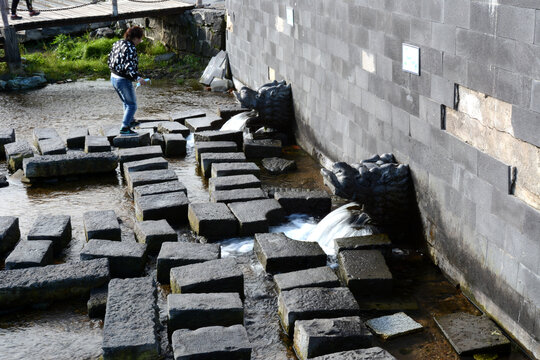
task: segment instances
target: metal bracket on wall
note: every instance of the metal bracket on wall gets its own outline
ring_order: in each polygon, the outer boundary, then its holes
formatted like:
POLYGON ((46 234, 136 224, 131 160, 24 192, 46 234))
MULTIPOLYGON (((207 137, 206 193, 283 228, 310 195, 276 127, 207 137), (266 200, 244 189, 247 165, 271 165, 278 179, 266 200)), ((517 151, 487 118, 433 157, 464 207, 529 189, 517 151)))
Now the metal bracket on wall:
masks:
POLYGON ((459 94, 459 86, 458 84, 454 84, 454 102, 453 106, 454 110, 458 110, 459 102, 460 101, 459 94))
POLYGON ((446 107, 445 105, 441 105, 440 108, 440 126, 441 130, 446 130, 446 107))

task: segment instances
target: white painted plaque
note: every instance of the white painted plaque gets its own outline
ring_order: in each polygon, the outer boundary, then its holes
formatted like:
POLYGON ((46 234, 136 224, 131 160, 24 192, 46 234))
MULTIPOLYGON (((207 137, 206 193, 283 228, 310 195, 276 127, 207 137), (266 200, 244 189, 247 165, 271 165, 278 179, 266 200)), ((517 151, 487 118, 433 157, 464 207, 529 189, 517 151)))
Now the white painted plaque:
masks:
POLYGON ((292 7, 287 6, 286 8, 287 24, 291 26, 294 26, 294 11, 292 7))
POLYGON ((420 75, 420 48, 416 46, 404 43, 402 45, 402 70, 416 75, 420 75))

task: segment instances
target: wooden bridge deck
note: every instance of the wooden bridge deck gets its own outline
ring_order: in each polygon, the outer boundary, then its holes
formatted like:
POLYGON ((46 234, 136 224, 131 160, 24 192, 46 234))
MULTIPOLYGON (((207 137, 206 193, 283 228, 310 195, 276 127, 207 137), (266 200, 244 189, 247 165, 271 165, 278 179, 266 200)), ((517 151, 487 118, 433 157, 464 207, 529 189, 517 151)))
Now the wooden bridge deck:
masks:
POLYGON ((28 12, 20 9, 25 9, 26 5, 24 0, 19 3, 18 15, 24 18, 20 20, 13 20, 9 19, 9 25, 13 26, 16 31, 39 28, 113 21, 143 17, 152 17, 179 14, 196 6, 175 0, 155 1, 157 0, 117 0, 118 15, 113 16, 112 11, 112 4, 111 0, 90 3, 92 0, 39 0, 33 1, 33 8, 42 12, 37 16, 33 17, 28 16, 28 12))

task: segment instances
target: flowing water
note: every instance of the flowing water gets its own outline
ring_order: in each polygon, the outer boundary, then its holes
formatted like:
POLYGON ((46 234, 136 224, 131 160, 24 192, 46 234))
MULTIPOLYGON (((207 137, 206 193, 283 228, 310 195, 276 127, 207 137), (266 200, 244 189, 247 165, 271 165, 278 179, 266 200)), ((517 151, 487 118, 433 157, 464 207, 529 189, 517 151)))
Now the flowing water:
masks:
MULTIPOLYGON (((9 179, 10 187, 0 189, 0 215, 19 216, 21 236, 25 237, 35 219, 44 214, 69 214, 72 218, 73 238, 60 261, 78 261, 80 251, 85 244, 82 216, 88 210, 114 210, 121 221, 123 241, 135 241, 132 232, 134 217, 133 203, 126 192, 122 177, 118 175, 100 176, 35 186, 24 185, 15 177, 9 179)), ((15 127, 17 138, 30 140, 35 127, 53 127, 65 138, 71 126, 87 126, 92 134, 98 134, 99 127, 120 124, 122 116, 122 104, 107 80, 97 80, 51 85, 39 90, 23 93, 0 93, 0 127, 15 127)), ((103 325, 102 320, 90 320, 86 313, 86 301, 74 301, 0 316, 0 359, 94 359, 100 357, 103 325)), ((377 343, 401 359, 454 359, 458 358, 435 326, 431 316, 456 311, 478 312, 459 292, 444 279, 438 269, 429 262, 422 253, 414 249, 396 249, 390 267, 396 279, 399 307, 411 309, 406 312, 427 327, 423 333, 384 343, 377 343)), ((222 244, 222 256, 236 256, 245 274, 245 325, 253 348, 253 359, 295 359, 289 340, 281 330, 277 315, 277 300, 272 278, 266 274, 252 253, 253 238, 226 239, 222 244)), ((137 91, 139 106, 137 116, 166 117, 169 112, 200 108, 213 112, 219 105, 235 103, 232 95, 189 91, 183 88, 165 83, 153 82, 152 86, 143 87, 137 91)), ((320 219, 298 214, 290 216, 285 224, 270 228, 274 232, 283 232, 296 240, 313 240, 325 235, 327 240, 321 240, 329 255, 333 251, 329 245, 334 236, 349 236, 360 230, 354 225, 359 216, 349 216, 351 211, 341 209, 319 224, 320 219)), ((261 178, 265 189, 287 188, 324 189, 318 164, 297 146, 284 148, 284 157, 296 160, 299 170, 293 173, 275 176, 262 171, 261 178)), ((199 174, 194 155, 192 137, 189 137, 187 156, 179 159, 169 159, 170 165, 187 188, 190 202, 208 202, 207 182, 199 174)), ((161 323, 166 325, 166 297, 170 289, 160 285, 158 299, 161 323)), ((161 331, 163 358, 172 359, 172 351, 166 340, 164 327, 161 331)), ((387 314, 389 309, 366 310, 361 314, 364 319, 387 314)), ((176 229, 184 241, 197 241, 187 227, 176 229)), ((150 257, 146 275, 155 276, 155 257, 150 257)), ((515 351, 507 358, 522 359, 522 355, 515 351)), ((5 162, 0 161, 0 173, 7 173, 5 162)), ((334 207, 344 204, 337 199, 333 199, 334 207)))

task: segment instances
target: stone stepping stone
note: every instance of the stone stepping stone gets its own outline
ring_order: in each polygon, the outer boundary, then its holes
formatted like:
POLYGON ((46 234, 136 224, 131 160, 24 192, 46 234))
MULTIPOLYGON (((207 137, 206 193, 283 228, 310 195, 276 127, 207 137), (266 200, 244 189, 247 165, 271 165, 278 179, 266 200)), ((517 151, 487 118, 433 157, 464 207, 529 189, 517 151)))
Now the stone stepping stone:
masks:
POLYGON ((56 138, 50 138, 38 140, 37 147, 41 155, 57 155, 66 154, 66 148, 63 140, 59 137, 56 138))
MULTIPOLYGON (((228 204, 228 206, 238 221, 239 225, 239 235, 244 236, 248 236, 257 233, 267 233, 270 225, 275 225, 279 224, 285 220, 285 213, 279 203, 274 199, 263 199, 244 202, 236 202, 228 204)), ((222 178, 214 178, 218 180, 222 178)))
POLYGON ((170 181, 160 183, 144 185, 135 187, 133 192, 134 194, 134 198, 136 199, 141 196, 154 195, 166 193, 178 192, 182 192, 187 195, 187 190, 185 186, 180 182, 176 180, 170 181))
POLYGON ((260 158, 277 157, 281 156, 282 152, 282 144, 280 140, 266 139, 261 139, 257 140, 251 139, 244 139, 243 150, 247 158, 260 158))
POLYGON ((434 318, 436 323, 459 356, 469 356, 478 353, 501 353, 510 351, 510 342, 508 339, 496 325, 495 323, 486 316, 477 316, 466 313, 456 313, 434 318))
POLYGON ((92 288, 99 287, 107 284, 110 280, 108 261, 103 259, 88 261, 22 269, 0 271, 0 308, 4 310, 34 304, 39 304, 86 296, 92 288))
POLYGON ((210 141, 232 141, 237 144, 238 148, 242 148, 243 142, 243 131, 231 131, 209 130, 207 131, 203 131, 194 133, 194 139, 195 143, 199 142, 210 141))
POLYGON ((172 224, 185 223, 187 222, 187 217, 189 201, 185 193, 181 192, 171 192, 137 197, 135 201, 135 211, 137 220, 141 221, 154 220, 159 220, 163 219, 172 224))
POLYGON ((232 152, 228 153, 205 153, 201 154, 200 158, 200 162, 201 170, 205 177, 210 177, 211 164, 216 163, 222 163, 241 162, 245 162, 246 160, 244 153, 240 152, 232 152))
POLYGON ((288 160, 276 157, 270 158, 264 158, 262 161, 262 166, 271 174, 277 175, 293 171, 295 171, 297 168, 296 162, 293 160, 288 160))
MULTIPOLYGON (((139 130, 148 130, 157 131, 158 128, 161 123, 167 121, 168 123, 168 120, 156 120, 152 121, 149 121, 141 123, 138 127, 139 130)), ((137 120, 138 121, 140 122, 141 121, 137 120)))
POLYGON ((83 221, 86 239, 88 241, 92 239, 110 240, 117 241, 121 241, 121 231, 118 219, 114 210, 105 210, 103 211, 91 211, 83 213, 83 221))
POLYGON ((295 352, 300 360, 304 360, 319 356, 341 351, 353 350, 360 348, 368 348, 372 346, 373 336, 358 316, 351 316, 328 319, 298 320, 295 324, 295 328, 293 340, 293 345, 295 352))
POLYGON ((127 174, 131 172, 143 171, 152 170, 157 170, 168 169, 168 165, 169 165, 168 161, 161 157, 152 158, 136 161, 131 162, 127 162, 123 164, 123 173, 126 178, 127 174))
POLYGON ((128 191, 132 194, 135 187, 148 184, 152 184, 170 181, 178 181, 178 177, 174 170, 168 169, 159 169, 157 170, 148 170, 136 172, 130 172, 126 174, 126 180, 128 184, 128 191))
POLYGON ((149 146, 151 143, 151 134, 148 132, 143 130, 137 132, 137 135, 129 135, 127 136, 120 134, 112 139, 112 145, 118 148, 133 148, 149 146))
POLYGON ((424 327, 402 312, 400 312, 395 314, 376 318, 366 321, 366 326, 370 328, 375 334, 381 337, 385 340, 421 331, 424 327))
POLYGON ((238 324, 243 325, 244 311, 242 301, 238 293, 207 293, 203 294, 170 294, 167 296, 168 318, 168 331, 171 335, 175 330, 182 329, 196 329, 209 326, 229 326, 238 324))
POLYGON ((159 157, 163 157, 162 147, 157 145, 153 145, 151 146, 136 148, 119 149, 118 154, 120 163, 132 162, 146 159, 159 157))
POLYGON ((234 258, 226 258, 222 259, 212 260, 202 263, 198 263, 172 268, 170 271, 170 283, 172 293, 223 293, 232 292, 239 293, 241 298, 244 298, 244 277, 240 267, 234 258))
POLYGON ((162 246, 157 258, 157 279, 162 284, 170 284, 170 272, 171 268, 218 259, 220 258, 220 244, 206 244, 183 242, 164 242, 162 246))
POLYGON ((157 116, 141 117, 137 117, 136 121, 140 123, 141 124, 143 124, 151 122, 156 122, 171 121, 168 119, 168 115, 163 114, 159 116, 157 116))
POLYGON ((69 131, 66 143, 69 150, 70 149, 83 149, 85 146, 85 138, 89 135, 89 131, 88 128, 84 127, 72 127, 69 131))
POLYGON ((158 133, 153 133, 151 136, 151 144, 152 146, 157 145, 161 147, 163 150, 165 143, 163 135, 164 134, 158 133))
POLYGON ((99 134, 105 136, 108 140, 111 145, 113 144, 113 139, 118 136, 120 135, 120 126, 116 125, 112 125, 114 126, 107 126, 100 128, 99 134))
POLYGON ((81 152, 72 152, 64 155, 51 155, 28 158, 23 160, 23 168, 26 178, 33 180, 38 180, 42 178, 58 177, 76 175, 92 174, 114 172, 118 164, 118 156, 111 152, 93 153, 89 154, 81 152))
POLYGON ((111 146, 107 138, 103 136, 86 136, 85 139, 84 150, 86 153, 103 152, 111 151, 111 146))
POLYGON ((278 274, 274 274, 274 281, 279 292, 291 290, 296 288, 315 287, 339 287, 340 283, 338 278, 334 271, 327 266, 320 267, 278 274))
POLYGON ((212 202, 225 203, 240 202, 244 202, 254 200, 267 199, 267 194, 263 190, 259 188, 255 189, 251 188, 249 189, 241 189, 225 190, 215 191, 211 193, 210 198, 212 202))
POLYGON ((283 272, 288 272, 310 268, 325 266, 328 258, 318 243, 314 242, 299 241, 291 239, 282 233, 269 233, 267 234, 255 234, 254 251, 259 261, 262 265, 266 272, 272 273, 283 272))
POLYGON ((8 183, 7 178, 4 174, 0 173, 0 188, 6 187, 9 186, 9 181, 8 183))
POLYGON ((87 302, 88 317, 92 318, 101 318, 105 317, 108 292, 108 286, 104 286, 99 288, 95 288, 91 290, 89 299, 87 302))
POLYGON ((373 347, 366 349, 361 349, 339 352, 312 358, 311 360, 395 360, 397 359, 385 350, 379 347, 373 347))
POLYGON ((105 318, 103 328, 103 343, 102 347, 104 359, 158 359, 160 355, 160 344, 157 332, 157 324, 159 324, 159 316, 156 304, 157 289, 153 279, 148 277, 129 279, 112 279, 109 284, 105 318))
POLYGON ((134 277, 140 276, 144 270, 146 259, 146 244, 127 242, 121 242, 105 240, 99 240, 93 239, 88 242, 81 251, 80 256, 81 260, 89 260, 101 258, 108 258, 111 277, 119 278, 134 277))
POLYGON ((217 114, 219 116, 224 120, 227 121, 234 116, 244 112, 250 111, 251 110, 247 108, 243 108, 241 105, 237 104, 233 104, 235 105, 222 105, 218 107, 217 114))
POLYGON ((290 336, 294 334, 295 321, 300 320, 309 320, 321 318, 333 318, 359 315, 359 307, 352 293, 348 288, 342 287, 333 288, 317 287, 311 288, 299 288, 281 292, 278 297, 278 314, 285 331, 290 336))
MULTIPOLYGON (((180 156, 186 154, 186 141, 183 135, 179 133, 163 133, 165 148, 165 152, 164 150, 166 156, 180 156)), ((181 124, 175 123, 170 124, 176 124, 180 125, 181 124)))
POLYGON ((170 121, 162 121, 164 122, 160 122, 157 128, 157 132, 164 134, 180 134, 184 137, 185 137, 189 136, 190 132, 189 128, 183 125, 178 122, 170 121))
POLYGON ((53 243, 53 251, 55 255, 59 254, 62 250, 71 240, 72 235, 71 218, 69 215, 47 215, 45 214, 38 217, 33 224, 27 236, 27 240, 51 240, 53 243))
POLYGON ((28 141, 24 140, 20 140, 15 142, 4 145, 5 155, 8 167, 8 168, 12 173, 19 169, 23 169, 23 160, 26 158, 34 157, 34 151, 32 147, 28 141))
POLYGON ((15 248, 5 260, 5 269, 8 270, 49 265, 53 262, 53 256, 52 241, 48 240, 36 240, 34 241, 20 241, 15 248))
POLYGON ((211 167, 211 176, 214 177, 228 176, 239 175, 244 175, 251 174, 259 178, 260 176, 260 169, 255 163, 251 162, 243 162, 239 163, 213 163, 211 167))
POLYGON ((53 128, 37 128, 33 129, 33 137, 34 145, 39 148, 38 143, 40 140, 49 139, 60 138, 60 137, 57 131, 53 128))
POLYGON ((220 203, 191 203, 188 208, 188 220, 191 228, 197 235, 205 237, 210 240, 215 239, 233 237, 238 234, 238 221, 226 204, 220 203))
POLYGON ((203 117, 190 118, 185 120, 185 126, 189 128, 193 132, 200 132, 210 130, 217 130, 226 122, 222 118, 216 115, 207 115, 203 117))
POLYGON ((166 220, 158 220, 156 221, 150 221, 136 222, 134 228, 135 235, 138 242, 146 244, 148 253, 155 254, 159 252, 163 242, 174 242, 178 241, 178 236, 176 232, 169 224, 166 220))
POLYGON ((194 360, 199 359, 228 360, 232 359, 239 360, 247 360, 251 359, 251 346, 245 328, 241 325, 234 325, 229 327, 214 326, 201 328, 196 330, 179 329, 174 332, 172 336, 172 346, 175 360, 194 360))
POLYGON ((274 193, 274 197, 281 205, 288 214, 298 213, 322 216, 327 215, 331 210, 331 197, 325 191, 290 190, 279 190, 274 193))
POLYGON ((200 155, 204 153, 229 153, 238 151, 237 144, 232 141, 204 141, 202 142, 196 142, 194 148, 195 146, 195 156, 198 162, 200 162, 200 155))
POLYGON ((205 117, 206 116, 206 112, 204 110, 200 109, 191 109, 193 110, 182 111, 172 112, 169 117, 170 121, 174 121, 179 123, 181 124, 185 124, 185 120, 191 118, 201 117, 205 117))
POLYGON ((338 253, 345 250, 379 250, 384 253, 390 253, 392 246, 392 244, 387 234, 372 234, 374 235, 369 235, 334 239, 335 248, 338 253))
POLYGON ((261 188, 261 181, 255 176, 251 174, 246 175, 236 175, 211 178, 209 178, 209 191, 211 192, 223 190, 241 189, 250 188, 261 188))
POLYGON ((0 157, 5 155, 4 145, 11 143, 14 143, 16 140, 15 134, 15 130, 11 128, 0 128, 0 157))
POLYGON ((384 257, 379 250, 346 250, 338 253, 339 273, 341 279, 351 290, 356 295, 368 295, 372 296, 387 295, 392 292, 392 275, 386 264, 384 257))
POLYGON ((19 220, 17 217, 7 216, 0 216, 0 254, 4 254, 9 252, 13 250, 20 238, 19 220))

